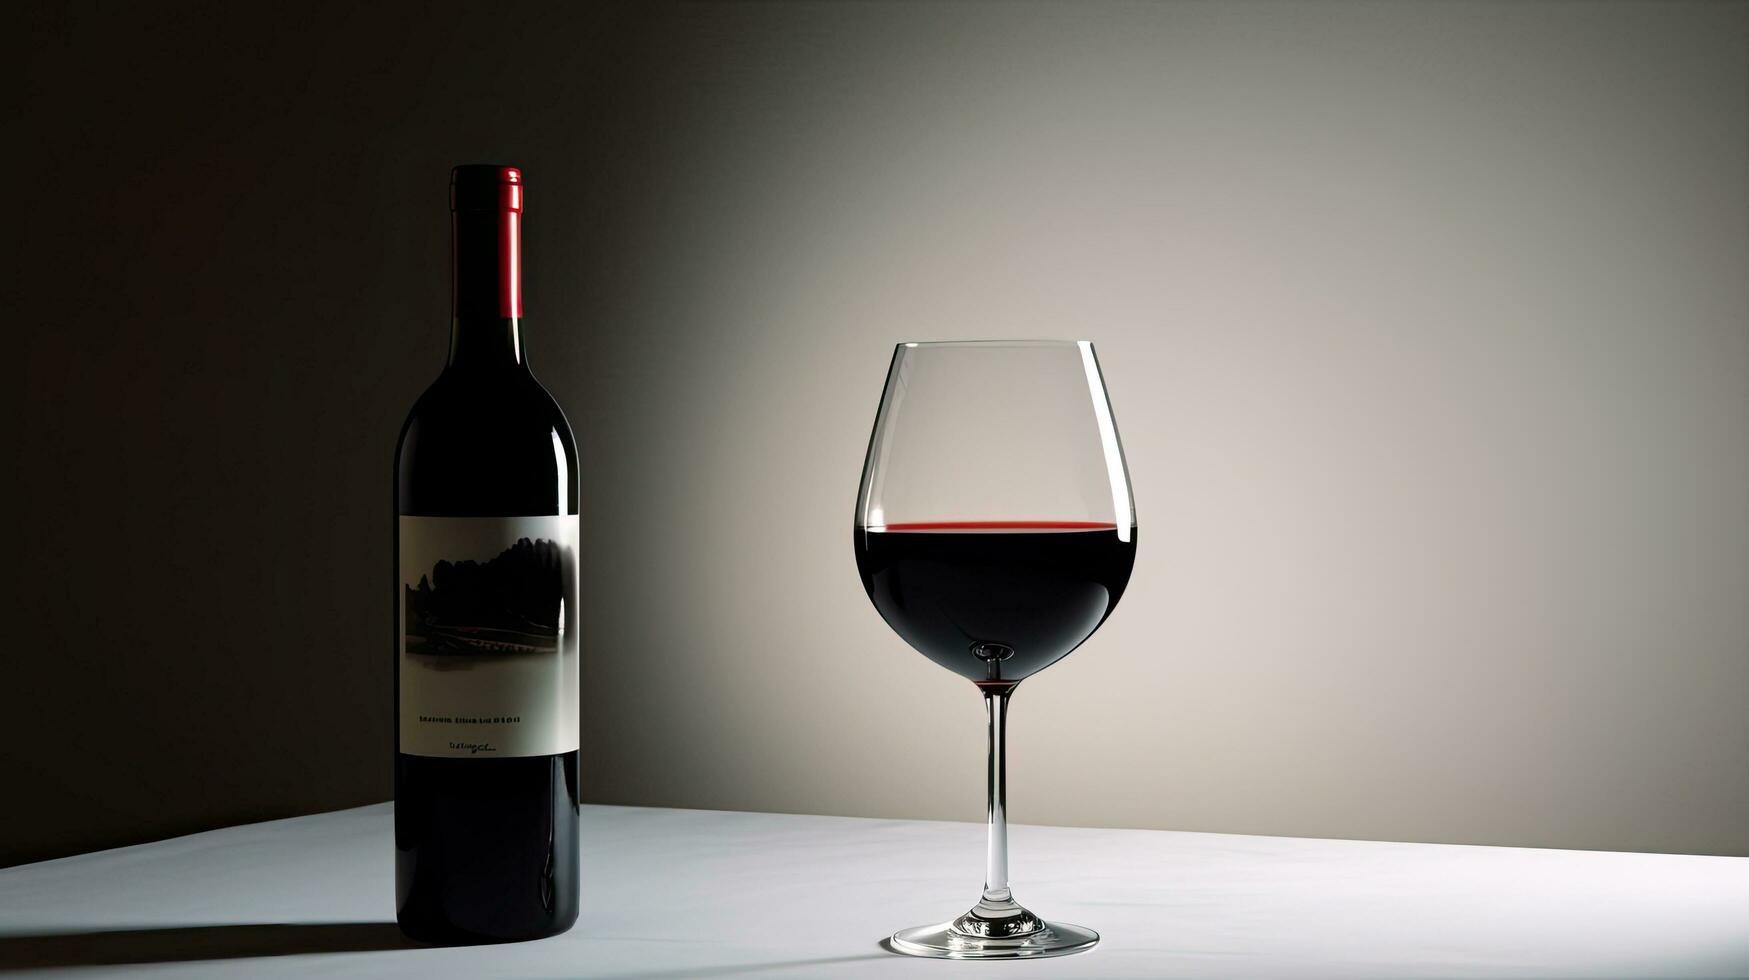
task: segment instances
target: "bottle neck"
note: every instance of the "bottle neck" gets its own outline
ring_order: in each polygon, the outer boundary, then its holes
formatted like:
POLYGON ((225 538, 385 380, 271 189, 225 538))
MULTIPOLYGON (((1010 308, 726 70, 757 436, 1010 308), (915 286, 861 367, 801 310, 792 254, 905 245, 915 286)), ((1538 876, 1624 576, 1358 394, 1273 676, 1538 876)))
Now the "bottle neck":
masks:
POLYGON ((453 276, 452 335, 447 366, 453 369, 481 369, 527 366, 521 338, 522 297, 521 292, 520 214, 514 210, 457 210, 452 213, 452 266, 453 276))

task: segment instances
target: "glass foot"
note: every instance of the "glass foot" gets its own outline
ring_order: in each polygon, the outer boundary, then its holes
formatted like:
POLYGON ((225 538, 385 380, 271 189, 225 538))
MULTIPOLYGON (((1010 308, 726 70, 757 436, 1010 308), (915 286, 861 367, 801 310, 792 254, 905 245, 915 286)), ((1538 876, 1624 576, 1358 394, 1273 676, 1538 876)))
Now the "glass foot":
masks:
POLYGON ((951 922, 902 930, 891 937, 886 946, 893 952, 920 957, 959 959, 1007 959, 1057 956, 1089 950, 1099 942, 1099 935, 1090 929, 1065 923, 1047 923, 1014 902, 991 902, 986 900, 951 922))

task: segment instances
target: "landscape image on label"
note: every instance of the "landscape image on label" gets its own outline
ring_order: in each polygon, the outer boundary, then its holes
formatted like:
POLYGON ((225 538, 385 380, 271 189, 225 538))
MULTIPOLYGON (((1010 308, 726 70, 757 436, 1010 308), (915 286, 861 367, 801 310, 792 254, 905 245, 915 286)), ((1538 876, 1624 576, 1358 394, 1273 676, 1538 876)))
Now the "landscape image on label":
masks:
POLYGON ((518 654, 558 653, 564 622, 565 583, 562 546, 552 540, 523 538, 487 562, 439 560, 415 585, 405 585, 405 652, 450 658, 518 654))

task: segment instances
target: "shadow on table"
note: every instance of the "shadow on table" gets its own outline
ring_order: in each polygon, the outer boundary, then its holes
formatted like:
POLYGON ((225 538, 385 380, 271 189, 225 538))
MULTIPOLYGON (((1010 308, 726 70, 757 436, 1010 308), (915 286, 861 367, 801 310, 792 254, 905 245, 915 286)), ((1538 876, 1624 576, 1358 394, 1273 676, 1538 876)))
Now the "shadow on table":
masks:
POLYGON ((865 960, 887 959, 881 953, 775 961, 747 964, 695 967, 647 972, 614 973, 607 975, 614 980, 689 980, 693 978, 715 978, 748 975, 760 976, 786 970, 813 967, 817 968, 865 960))
POLYGON ((345 923, 250 924, 183 926, 94 931, 23 934, 0 934, 0 974, 23 969, 161 963, 321 953, 335 953, 420 948, 404 937, 394 922, 351 922, 345 923))

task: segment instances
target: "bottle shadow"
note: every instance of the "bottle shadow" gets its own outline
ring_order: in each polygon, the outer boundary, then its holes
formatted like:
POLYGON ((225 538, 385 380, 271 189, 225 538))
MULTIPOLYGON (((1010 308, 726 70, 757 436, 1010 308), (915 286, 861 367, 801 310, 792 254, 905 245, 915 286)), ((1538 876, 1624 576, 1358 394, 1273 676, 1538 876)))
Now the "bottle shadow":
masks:
POLYGON ((0 934, 0 974, 21 970, 60 967, 106 966, 327 953, 357 952, 423 948, 405 937, 394 922, 346 922, 332 923, 243 924, 152 927, 111 930, 0 934))

